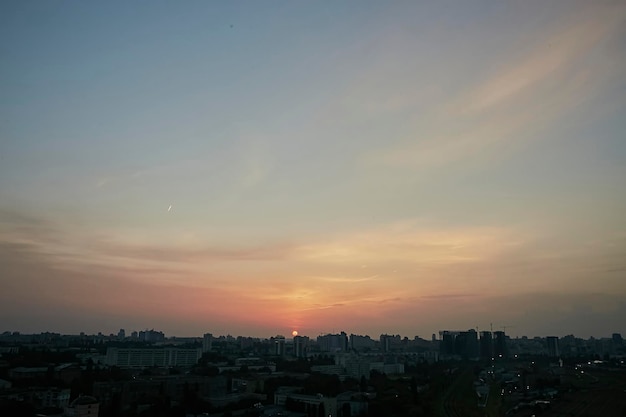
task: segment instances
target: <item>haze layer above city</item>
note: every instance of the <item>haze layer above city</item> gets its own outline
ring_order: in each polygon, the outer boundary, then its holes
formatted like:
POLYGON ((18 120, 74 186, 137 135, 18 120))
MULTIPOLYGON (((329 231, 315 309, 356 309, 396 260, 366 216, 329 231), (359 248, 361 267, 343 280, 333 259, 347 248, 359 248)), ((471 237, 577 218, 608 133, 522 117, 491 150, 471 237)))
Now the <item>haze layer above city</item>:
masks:
POLYGON ((602 336, 625 332, 626 302, 626 3, 621 1, 481 2, 100 2, 2 1, 0 11, 0 330, 73 333, 157 328, 169 335, 233 334, 265 336, 347 331, 377 337, 381 332, 426 337, 442 329, 507 329, 507 335, 602 336))

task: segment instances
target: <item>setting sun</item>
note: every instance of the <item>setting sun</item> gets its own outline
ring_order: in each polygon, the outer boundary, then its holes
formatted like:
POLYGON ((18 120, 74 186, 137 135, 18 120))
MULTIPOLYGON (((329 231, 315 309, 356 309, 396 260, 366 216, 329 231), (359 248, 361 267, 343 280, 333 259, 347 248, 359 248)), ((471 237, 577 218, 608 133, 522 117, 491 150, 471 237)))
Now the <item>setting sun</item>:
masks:
POLYGON ((294 336, 294 337, 298 335, 298 331, 297 330, 293 330, 292 332, 292 336, 294 336))

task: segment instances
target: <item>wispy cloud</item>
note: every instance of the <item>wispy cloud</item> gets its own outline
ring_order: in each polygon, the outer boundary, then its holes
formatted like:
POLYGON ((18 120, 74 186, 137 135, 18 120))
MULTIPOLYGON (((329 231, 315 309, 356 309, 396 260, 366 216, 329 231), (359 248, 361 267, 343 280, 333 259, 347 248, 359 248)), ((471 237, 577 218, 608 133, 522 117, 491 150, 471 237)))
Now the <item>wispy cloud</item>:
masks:
POLYGON ((497 228, 435 229, 405 222, 401 222, 371 230, 336 236, 325 242, 303 245, 297 247, 297 255, 305 259, 321 262, 340 263, 349 263, 360 266, 383 261, 390 263, 394 262, 427 263, 431 264, 469 262, 485 259, 500 251, 521 243, 523 238, 520 234, 515 235, 512 231, 497 228))
POLYGON ((0 213, 0 242, 21 247, 22 251, 46 258, 49 266, 64 270, 91 270, 95 268, 127 276, 144 277, 152 273, 154 277, 176 277, 183 278, 188 275, 196 275, 210 264, 218 263, 278 261, 288 258, 292 250, 291 245, 287 243, 250 246, 236 246, 203 244, 199 243, 182 245, 172 244, 157 244, 147 241, 129 241, 127 236, 120 236, 102 231, 94 232, 81 231, 37 217, 32 217, 6 210, 0 213))
POLYGON ((355 278, 349 277, 313 277, 316 279, 327 282, 334 283, 348 283, 348 284, 365 282, 370 281, 377 279, 380 275, 374 275, 366 277, 353 277, 355 278))
MULTIPOLYGON (((126 237, 112 235, 101 231, 97 234, 83 233, 79 231, 67 232, 67 228, 40 220, 13 219, 5 217, 2 240, 6 242, 31 244, 34 251, 57 256, 62 259, 73 257, 75 262, 104 262, 112 260, 144 262, 148 265, 256 261, 283 261, 328 264, 347 264, 360 268, 367 264, 401 262, 438 264, 445 263, 472 262, 487 258, 498 252, 522 243, 522 235, 506 229, 490 228, 473 228, 442 230, 425 227, 414 222, 400 222, 378 228, 356 232, 330 235, 324 240, 302 239, 298 242, 267 242, 250 246, 240 245, 232 246, 199 242, 181 245, 140 241, 132 242, 126 237)), ((318 279, 329 281, 366 281, 376 279, 379 274, 366 276, 319 276, 318 279)))
MULTIPOLYGON (((610 244, 601 240, 594 245, 562 246, 558 252, 552 244, 545 246, 532 232, 509 228, 442 228, 410 220, 359 231, 328 234, 326 239, 307 237, 298 242, 282 242, 241 247, 196 242, 192 245, 164 245, 140 240, 129 242, 101 232, 96 235, 67 231, 67 227, 40 219, 5 211, 0 221, 0 254, 3 260, 0 281, 10 292, 24 297, 37 286, 48 293, 47 302, 62 304, 76 292, 106 294, 113 299, 96 303, 99 310, 114 309, 129 312, 139 308, 135 297, 154 298, 154 306, 138 303, 153 313, 174 303, 175 293, 191 301, 175 308, 181 317, 217 312, 234 320, 250 321, 244 317, 249 311, 270 312, 273 316, 286 317, 293 323, 311 323, 334 319, 330 316, 339 309, 344 316, 374 323, 383 313, 388 321, 397 315, 399 320, 412 310, 415 315, 449 302, 480 316, 486 298, 562 288, 583 292, 611 279, 613 289, 624 288, 621 270, 609 271, 619 264, 623 241, 618 239, 614 256, 608 257, 605 247, 610 244), (591 274, 595 277, 593 283, 586 279, 591 274), (38 281, 41 276, 47 277, 44 284, 38 281)), ((260 313, 254 318, 260 323, 274 320, 260 313)), ((92 308, 72 302, 73 308, 92 308)), ((6 304, 5 312, 17 307, 6 304)))
POLYGON ((403 140, 387 148, 364 152, 361 160, 369 165, 417 169, 446 166, 457 161, 475 157, 490 157, 515 148, 515 142, 531 141, 536 131, 558 121, 574 108, 614 81, 620 79, 624 69, 623 59, 609 59, 597 56, 598 49, 611 38, 624 33, 626 8, 621 2, 610 5, 589 5, 583 10, 574 10, 571 15, 565 16, 536 36, 533 45, 520 45, 521 53, 512 48, 508 57, 486 79, 467 86, 454 97, 439 104, 435 103, 432 110, 419 116, 414 131, 403 140), (503 143, 513 144, 504 147, 503 143))
POLYGON ((303 311, 308 311, 323 310, 335 308, 373 308, 380 307, 384 305, 395 304, 404 302, 406 300, 400 297, 393 297, 391 298, 380 295, 382 296, 375 297, 377 296, 357 298, 342 298, 338 301, 331 304, 323 304, 315 303, 307 306, 301 309, 303 311))
POLYGON ((123 168, 115 172, 109 172, 98 177, 95 182, 95 186, 98 188, 108 187, 116 185, 124 185, 131 181, 143 181, 153 179, 162 180, 167 177, 175 177, 186 176, 197 173, 206 168, 206 163, 200 159, 196 158, 188 158, 164 162, 148 166, 132 167, 123 168))
POLYGON ((498 107, 532 103, 540 107, 540 100, 548 96, 541 90, 546 80, 560 78, 576 78, 580 67, 585 68, 585 61, 601 43, 616 32, 623 31, 626 9, 625 4, 615 3, 613 4, 590 4, 582 10, 574 10, 570 16, 563 16, 543 33, 536 36, 535 44, 519 58, 513 58, 487 80, 475 86, 452 102, 452 114, 484 113, 498 107))
POLYGON ((440 294, 424 295, 419 298, 426 299, 444 300, 448 299, 452 300, 456 299, 460 299, 477 297, 478 295, 479 294, 457 293, 450 293, 446 294, 440 294))

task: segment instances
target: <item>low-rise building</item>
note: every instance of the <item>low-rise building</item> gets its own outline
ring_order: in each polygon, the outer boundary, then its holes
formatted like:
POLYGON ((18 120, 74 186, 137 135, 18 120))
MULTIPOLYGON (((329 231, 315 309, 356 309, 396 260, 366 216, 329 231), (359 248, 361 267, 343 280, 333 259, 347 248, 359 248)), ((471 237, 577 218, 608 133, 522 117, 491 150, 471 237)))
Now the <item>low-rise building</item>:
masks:
POLYGON ((67 417, 98 417, 99 411, 99 403, 97 399, 93 397, 89 396, 79 396, 65 409, 65 413, 67 417))
POLYGON ((202 349, 164 348, 107 348, 106 365, 124 368, 168 367, 190 367, 195 365, 202 356, 202 349))

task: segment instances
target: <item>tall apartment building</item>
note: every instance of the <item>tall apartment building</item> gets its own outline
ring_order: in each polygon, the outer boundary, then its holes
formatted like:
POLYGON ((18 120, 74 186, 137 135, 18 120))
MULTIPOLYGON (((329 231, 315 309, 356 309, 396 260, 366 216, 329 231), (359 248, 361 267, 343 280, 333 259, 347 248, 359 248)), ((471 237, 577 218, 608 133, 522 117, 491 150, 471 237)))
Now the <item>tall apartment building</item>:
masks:
POLYGON ((286 341, 284 337, 280 336, 278 336, 272 340, 274 340, 274 355, 279 356, 284 356, 285 354, 285 345, 286 341))
POLYGON ((493 345, 493 339, 491 331, 480 331, 480 355, 481 359, 489 359, 493 358, 494 354, 493 345))
POLYGON ((473 329, 468 330, 460 332, 455 339, 455 353, 466 359, 474 359, 479 357, 479 350, 478 333, 473 329))
POLYGON ((554 336, 548 336, 546 339, 547 348, 548 356, 554 358, 558 357, 560 356, 559 345, 559 338, 554 336))
POLYGON ((349 345, 351 349, 358 351, 368 349, 373 349, 376 345, 375 341, 366 335, 366 336, 351 334, 349 338, 349 345))
POLYGON ((479 357, 480 351, 480 347, 478 339, 478 333, 473 329, 465 331, 440 331, 441 340, 440 345, 440 353, 447 356, 456 355, 466 359, 474 359, 479 357))
POLYGON ((140 331, 138 335, 139 340, 147 342, 155 343, 164 342, 165 338, 164 332, 156 331, 153 329, 151 330, 140 331))
POLYGON ((207 333, 203 335, 202 353, 203 352, 207 352, 211 351, 212 347, 212 344, 213 336, 211 333, 207 333))
POLYGON ((309 338, 305 336, 295 336, 293 339, 294 348, 293 352, 295 357, 299 358, 303 358, 306 357, 307 349, 309 338))
POLYGON ((321 351, 330 352, 344 352, 348 350, 348 338, 346 332, 342 332, 339 334, 329 334, 321 336, 318 336, 317 341, 321 351))
POLYGON ((380 347, 383 353, 384 352, 389 352, 395 347, 399 346, 401 341, 401 339, 399 335, 393 335, 381 334, 380 337, 380 347))
POLYGON ((508 357, 508 350, 507 345, 506 336, 504 331, 497 331, 493 333, 494 339, 494 356, 504 358, 508 357))

